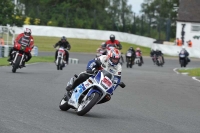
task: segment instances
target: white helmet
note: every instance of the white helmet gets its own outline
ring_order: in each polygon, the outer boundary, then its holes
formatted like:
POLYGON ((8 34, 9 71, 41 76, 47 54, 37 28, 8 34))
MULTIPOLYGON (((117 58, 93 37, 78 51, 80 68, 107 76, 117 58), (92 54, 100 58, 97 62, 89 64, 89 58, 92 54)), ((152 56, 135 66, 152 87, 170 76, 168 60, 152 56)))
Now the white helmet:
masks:
POLYGON ((105 46, 105 42, 102 42, 101 44, 101 48, 107 48, 105 46))
POLYGON ((26 37, 30 37, 31 35, 31 29, 27 28, 25 28, 24 33, 25 38, 26 37))
POLYGON ((111 49, 108 53, 107 58, 108 56, 108 63, 112 66, 116 66, 119 62, 121 55, 120 51, 118 49, 114 48, 115 49, 111 49))
POLYGON ((181 46, 183 47, 181 48, 185 50, 185 46, 181 46))

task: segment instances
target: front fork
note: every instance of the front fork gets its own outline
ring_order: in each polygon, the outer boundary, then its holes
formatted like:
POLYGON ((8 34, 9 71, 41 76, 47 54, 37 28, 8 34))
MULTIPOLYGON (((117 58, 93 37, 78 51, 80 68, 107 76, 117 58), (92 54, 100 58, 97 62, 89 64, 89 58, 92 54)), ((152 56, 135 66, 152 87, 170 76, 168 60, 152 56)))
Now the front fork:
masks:
POLYGON ((21 65, 23 61, 25 55, 23 54, 16 53, 15 56, 14 61, 13 59, 13 63, 15 63, 18 56, 18 55, 23 57, 21 59, 20 61, 20 64, 18 65, 21 65))

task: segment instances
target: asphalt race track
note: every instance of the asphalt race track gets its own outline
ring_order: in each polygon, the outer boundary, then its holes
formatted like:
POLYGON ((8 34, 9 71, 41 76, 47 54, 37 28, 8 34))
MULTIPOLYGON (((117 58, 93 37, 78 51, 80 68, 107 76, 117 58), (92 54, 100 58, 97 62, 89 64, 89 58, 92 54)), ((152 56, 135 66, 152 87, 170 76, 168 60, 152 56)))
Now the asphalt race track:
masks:
MULTIPOLYGON (((16 73, 11 73, 11 66, 0 67, 0 133, 200 133, 200 82, 194 80, 190 77, 181 74, 177 74, 172 70, 179 67, 177 59, 166 59, 164 67, 158 67, 153 64, 150 58, 145 58, 143 67, 134 66, 132 69, 127 69, 123 64, 122 79, 127 86, 123 89, 119 87, 115 92, 111 100, 107 103, 95 106, 89 113, 84 116, 77 116, 73 109, 66 112, 60 111, 59 107, 59 103, 64 94, 66 85, 71 76, 85 70, 86 66, 88 60, 92 59, 96 55, 90 54, 81 54, 74 53, 70 54, 70 58, 78 58, 81 62, 78 64, 70 64, 61 71, 56 70, 56 67, 54 63, 39 63, 27 65, 27 67, 17 71, 16 73)), ((200 60, 194 60, 187 66, 190 68, 200 66, 200 60)))

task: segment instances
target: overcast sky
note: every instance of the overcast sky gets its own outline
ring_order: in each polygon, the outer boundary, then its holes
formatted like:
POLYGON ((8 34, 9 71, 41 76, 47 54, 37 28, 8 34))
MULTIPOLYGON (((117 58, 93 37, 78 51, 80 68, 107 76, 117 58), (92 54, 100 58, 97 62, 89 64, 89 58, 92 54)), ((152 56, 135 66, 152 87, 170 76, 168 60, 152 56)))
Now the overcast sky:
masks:
POLYGON ((132 5, 132 11, 139 15, 139 11, 141 10, 141 5, 143 2, 143 0, 128 0, 128 5, 132 5))

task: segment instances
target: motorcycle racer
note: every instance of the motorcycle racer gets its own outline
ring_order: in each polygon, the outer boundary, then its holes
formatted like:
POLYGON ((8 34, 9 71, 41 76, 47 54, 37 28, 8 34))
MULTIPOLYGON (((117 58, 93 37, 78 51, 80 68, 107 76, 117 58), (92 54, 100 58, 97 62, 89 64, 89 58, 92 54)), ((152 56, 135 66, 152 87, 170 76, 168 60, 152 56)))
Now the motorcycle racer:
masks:
MULTIPOLYGON (((68 50, 72 49, 71 48, 71 46, 67 40, 68 39, 64 36, 60 38, 62 39, 61 40, 57 42, 54 46, 54 48, 58 47, 62 47, 67 50, 66 50, 65 49, 66 58, 65 57, 66 64, 68 64, 69 54, 69 52, 67 51, 68 50)), ((58 50, 56 50, 55 55, 55 60, 54 63, 56 61, 58 53, 58 50)))
POLYGON ((144 64, 143 57, 142 58, 142 53, 139 47, 136 48, 136 54, 138 52, 140 55, 140 59, 142 63, 143 64, 144 64))
POLYGON ((110 36, 110 40, 107 40, 104 45, 104 47, 108 47, 107 48, 110 46, 115 47, 120 50, 122 49, 122 46, 118 40, 116 40, 114 35, 112 33, 110 36))
MULTIPOLYGON (((186 56, 186 61, 187 63, 190 62, 189 55, 188 51, 185 49, 185 45, 184 47, 183 45, 181 51, 183 51, 185 56, 186 56)), ((180 62, 180 55, 179 57, 179 64, 180 62)), ((180 51, 179 56, 181 53, 180 51)))
MULTIPOLYGON (((93 59, 89 61, 85 72, 81 72, 75 81, 71 84, 66 87, 66 90, 69 91, 73 90, 74 89, 81 83, 85 81, 94 74, 94 69, 97 70, 105 69, 106 70, 115 75, 115 79, 117 83, 119 83, 121 79, 121 75, 122 67, 120 63, 119 64, 120 56, 120 51, 117 49, 111 49, 108 53, 107 55, 103 55, 97 58, 93 59)), ((118 85, 115 85, 113 89, 113 92, 117 87, 118 85)))
MULTIPOLYGON (((30 49, 31 50, 27 53, 24 54, 28 57, 26 59, 25 57, 25 62, 23 62, 22 61, 22 66, 25 67, 25 63, 26 62, 27 62, 32 58, 31 51, 33 49, 34 45, 34 40, 31 34, 31 32, 32 34, 31 29, 27 28, 25 28, 24 33, 19 34, 16 38, 14 42, 14 45, 17 41, 19 44, 22 44, 29 47, 30 49)), ((17 51, 18 50, 14 48, 16 47, 14 47, 10 49, 9 54, 9 59, 7 61, 11 62, 13 60, 11 55, 13 51, 17 51)))
POLYGON ((107 54, 107 50, 105 46, 104 47, 105 42, 102 42, 100 47, 96 50, 98 56, 102 55, 106 55, 107 54))

